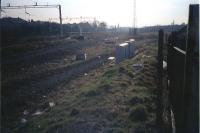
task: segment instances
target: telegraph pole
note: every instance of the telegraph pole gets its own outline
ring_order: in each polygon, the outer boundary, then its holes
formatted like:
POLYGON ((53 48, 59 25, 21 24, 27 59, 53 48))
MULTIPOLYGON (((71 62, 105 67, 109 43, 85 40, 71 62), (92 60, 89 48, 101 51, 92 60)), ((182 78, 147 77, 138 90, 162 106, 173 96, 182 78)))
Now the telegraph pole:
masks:
MULTIPOLYGON (((11 9, 20 9, 35 8, 58 8, 59 9, 59 13, 60 25, 60 36, 62 37, 63 36, 63 32, 62 19, 61 5, 39 5, 36 3, 35 5, 31 5, 17 6, 11 6, 9 3, 8 6, 1 6, 0 15, 2 11, 3 10, 8 9, 6 10, 11 9)), ((1 3, 1 0, 0 1, 1 3)))
POLYGON ((1 0, 0 1, 0 19, 1 17, 2 8, 1 5, 1 0))
POLYGON ((134 3, 133 7, 134 5, 133 10, 133 34, 136 34, 136 0, 134 0, 134 1, 133 5, 134 3))
POLYGON ((62 18, 61 9, 61 5, 59 5, 59 13, 60 25, 60 34, 61 38, 63 35, 63 31, 62 18))

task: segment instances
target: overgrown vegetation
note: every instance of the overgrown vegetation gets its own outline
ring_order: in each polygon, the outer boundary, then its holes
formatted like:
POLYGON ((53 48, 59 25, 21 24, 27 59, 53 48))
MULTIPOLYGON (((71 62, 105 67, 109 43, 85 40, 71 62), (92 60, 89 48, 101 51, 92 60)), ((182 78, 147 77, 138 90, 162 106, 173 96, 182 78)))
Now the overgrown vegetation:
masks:
POLYGON ((152 133, 156 132, 155 117, 155 111, 156 107, 155 102, 156 93, 155 95, 156 83, 155 79, 156 73, 156 46, 151 44, 150 45, 139 48, 140 52, 133 59, 127 60, 115 66, 110 66, 106 65, 96 70, 92 71, 86 75, 70 82, 70 84, 64 87, 57 92, 49 96, 46 100, 53 100, 56 104, 56 106, 47 111, 43 114, 38 116, 31 116, 26 124, 24 124, 15 131, 22 132, 67 132, 80 133, 85 132, 89 133, 106 132, 112 132, 116 133, 121 132, 129 132, 142 133, 148 132, 152 133), (136 69, 132 65, 138 63, 144 64, 142 68, 136 69))

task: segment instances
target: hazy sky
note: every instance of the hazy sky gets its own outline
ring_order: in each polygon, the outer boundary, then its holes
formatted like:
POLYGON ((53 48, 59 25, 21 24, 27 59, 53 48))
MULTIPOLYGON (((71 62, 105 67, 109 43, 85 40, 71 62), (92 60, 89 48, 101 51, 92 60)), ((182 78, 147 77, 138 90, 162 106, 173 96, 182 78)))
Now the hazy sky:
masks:
MULTIPOLYGON (((39 4, 61 4, 62 8, 62 17, 78 17, 82 16, 87 17, 94 17, 98 20, 107 22, 108 25, 112 25, 129 26, 133 26, 133 0, 2 0, 2 6, 6 6, 8 2, 12 5, 28 5, 32 4, 33 5, 35 1, 39 4)), ((155 25, 159 24, 160 25, 171 24, 173 20, 179 24, 184 22, 187 23, 188 13, 188 7, 190 3, 194 4, 200 2, 197 0, 136 0, 136 21, 138 27, 144 26, 155 25)), ((5 10, 5 13, 2 13, 2 16, 6 16, 20 17, 26 19, 45 20, 49 20, 49 18, 58 18, 58 9, 26 9, 27 12, 31 14, 30 16, 26 14, 24 9, 19 10, 5 10)))

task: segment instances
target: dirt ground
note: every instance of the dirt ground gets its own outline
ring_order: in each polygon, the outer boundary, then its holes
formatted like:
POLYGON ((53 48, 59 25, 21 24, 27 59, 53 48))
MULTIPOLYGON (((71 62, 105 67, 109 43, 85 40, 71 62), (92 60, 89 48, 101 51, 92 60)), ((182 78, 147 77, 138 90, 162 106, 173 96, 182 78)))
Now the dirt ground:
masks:
MULTIPOLYGON (((3 53, 2 64, 2 116, 3 132, 71 132, 75 133, 88 132, 94 133, 95 132, 155 132, 155 112, 154 95, 156 72, 155 63, 156 49, 155 40, 151 36, 146 38, 138 37, 137 45, 138 49, 138 54, 133 59, 125 61, 118 65, 110 65, 107 58, 114 55, 114 44, 105 44, 103 40, 107 37, 113 36, 105 34, 106 35, 87 35, 86 40, 79 40, 64 38, 60 39, 32 41, 11 45, 2 49, 3 53), (85 52, 89 55, 86 61, 74 61, 74 55, 81 51, 85 52), (145 65, 143 68, 138 70, 134 70, 131 65, 139 62, 145 65), (142 120, 135 118, 135 111, 143 116, 142 120)), ((127 40, 130 36, 120 35, 117 43, 127 40)))

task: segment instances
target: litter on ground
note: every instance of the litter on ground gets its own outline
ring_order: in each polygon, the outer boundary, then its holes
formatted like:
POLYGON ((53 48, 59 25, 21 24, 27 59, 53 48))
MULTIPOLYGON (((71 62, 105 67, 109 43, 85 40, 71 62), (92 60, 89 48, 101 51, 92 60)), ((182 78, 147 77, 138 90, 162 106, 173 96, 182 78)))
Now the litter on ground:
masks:
POLYGON ((44 113, 45 112, 43 112, 39 110, 38 110, 32 115, 35 116, 40 115, 44 113))
POLYGON ((165 61, 163 61, 163 69, 166 70, 167 68, 167 62, 165 61))
POLYGON ((49 105, 51 108, 55 106, 55 103, 53 102, 49 102, 49 105))
POLYGON ((132 64, 133 68, 137 69, 141 69, 143 66, 143 64, 133 64, 133 66, 132 64))
POLYGON ((109 57, 108 60, 114 60, 116 58, 114 57, 109 57))
POLYGON ((27 115, 29 112, 26 110, 24 110, 23 115, 27 115))
POLYGON ((21 121, 21 123, 25 124, 27 121, 25 118, 22 118, 21 121))

